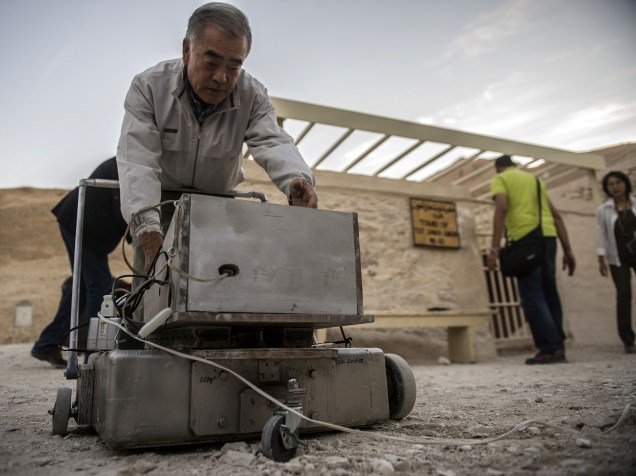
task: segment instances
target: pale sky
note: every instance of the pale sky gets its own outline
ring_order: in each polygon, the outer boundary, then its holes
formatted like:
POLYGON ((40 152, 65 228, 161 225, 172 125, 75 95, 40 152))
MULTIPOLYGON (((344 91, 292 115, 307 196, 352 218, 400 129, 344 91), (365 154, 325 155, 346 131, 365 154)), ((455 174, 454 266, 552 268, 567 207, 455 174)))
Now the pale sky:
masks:
MULTIPOLYGON (((577 151, 586 151, 636 140, 636 0, 237 0, 232 2, 246 13, 253 29, 253 46, 244 68, 266 85, 273 96, 577 151)), ((1 187, 31 186, 71 188, 116 150, 123 113, 123 101, 133 76, 158 62, 179 56, 188 18, 201 0, 3 0, 0 4, 0 40, 3 63, 0 94, 1 187)))

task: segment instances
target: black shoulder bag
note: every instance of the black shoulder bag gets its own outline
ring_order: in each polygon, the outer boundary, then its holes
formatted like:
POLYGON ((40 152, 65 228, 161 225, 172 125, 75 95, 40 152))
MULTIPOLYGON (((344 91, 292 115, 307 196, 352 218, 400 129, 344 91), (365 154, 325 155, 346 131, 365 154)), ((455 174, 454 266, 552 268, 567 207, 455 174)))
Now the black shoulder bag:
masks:
POLYGON ((543 235, 541 227, 541 219, 542 215, 540 181, 536 178, 538 202, 539 208, 539 226, 520 239, 515 241, 510 241, 506 238, 506 246, 500 250, 499 258, 500 268, 503 275, 510 277, 520 277, 528 274, 542 263, 544 256, 544 244, 543 235))

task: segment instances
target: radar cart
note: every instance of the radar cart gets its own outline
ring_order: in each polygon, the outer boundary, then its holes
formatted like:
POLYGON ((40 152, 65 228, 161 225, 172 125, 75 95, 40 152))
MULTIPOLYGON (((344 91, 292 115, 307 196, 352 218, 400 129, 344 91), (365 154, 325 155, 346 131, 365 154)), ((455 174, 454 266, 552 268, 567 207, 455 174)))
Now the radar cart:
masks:
MULTIPOLYGON (((357 214, 270 204, 260 194, 235 192, 227 196, 209 196, 186 191, 168 205, 175 208, 160 251, 149 276, 143 276, 130 292, 105 296, 100 315, 91 317, 88 335, 88 357, 79 365, 75 349, 69 357, 66 378, 78 380, 74 400, 71 388, 59 388, 52 413, 54 434, 66 435, 71 417, 79 425, 93 427, 110 448, 136 448, 251 439, 260 437, 263 454, 279 462, 294 458, 303 434, 334 430, 336 426, 360 428, 406 417, 415 405, 415 376, 404 359, 376 348, 354 348, 345 334, 344 327, 373 322, 373 316, 364 314, 357 214), (342 338, 339 342, 316 342, 317 330, 340 327, 342 338)), ((117 187, 117 182, 87 178, 80 182, 75 264, 80 262, 84 191, 86 186, 117 187)), ((76 324, 80 269, 74 269, 72 328, 76 324)), ((70 340, 72 350, 78 339, 73 329, 70 340)))

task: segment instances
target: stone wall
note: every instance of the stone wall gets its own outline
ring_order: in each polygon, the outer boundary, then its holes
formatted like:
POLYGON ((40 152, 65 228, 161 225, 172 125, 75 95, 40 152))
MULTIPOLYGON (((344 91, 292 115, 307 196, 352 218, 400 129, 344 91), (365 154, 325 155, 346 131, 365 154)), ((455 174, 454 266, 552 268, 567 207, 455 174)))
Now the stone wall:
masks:
MULTIPOLYGON (((480 250, 489 246, 492 212, 492 203, 471 200, 462 188, 399 181, 356 175, 317 171, 320 208, 358 213, 365 313, 426 313, 429 308, 447 308, 454 311, 483 310, 489 306, 480 257, 480 250), (415 247, 412 243, 409 197, 449 200, 456 202, 462 247, 458 250, 415 247)), ((49 211, 66 190, 7 189, 0 191, 0 213, 3 223, 13 224, 0 230, 0 243, 5 259, 0 267, 4 275, 12 278, 0 289, 0 343, 12 342, 13 309, 16 302, 25 299, 35 303, 35 333, 36 337, 53 316, 59 299, 59 287, 70 271, 66 254, 54 218, 49 211)), ((616 329, 614 305, 615 295, 611 279, 600 277, 594 249, 594 223, 596 204, 589 200, 574 198, 570 188, 549 190, 550 197, 563 214, 578 263, 576 275, 568 277, 559 268, 558 281, 565 312, 567 330, 573 344, 620 344, 616 329)), ((422 329, 400 332, 394 331, 364 330, 355 345, 378 346, 412 356, 436 358, 445 352, 445 331, 438 329, 422 329)), ((271 183, 262 170, 251 161, 246 161, 247 180, 240 189, 266 192, 270 202, 284 204, 287 200, 271 183)), ((493 355, 492 341, 487 332, 479 332, 478 357, 493 355)), ((111 267, 114 275, 127 273, 119 248, 111 255, 111 267)), ((30 340, 30 329, 19 328, 16 341, 21 342, 30 340)), ((614 169, 629 169, 630 162, 625 164, 611 164, 614 169)))
MULTIPOLYGON (((476 235, 471 201, 466 201, 463 191, 418 183, 407 183, 372 177, 325 172, 317 172, 319 207, 328 210, 354 212, 358 213, 365 312, 424 313, 432 307, 453 310, 487 309, 488 305, 476 235), (417 197, 455 201, 462 245, 460 249, 441 249, 413 245, 410 216, 409 197, 417 197)), ((269 183, 268 177, 250 160, 246 168, 248 181, 241 185, 242 189, 257 189, 266 193, 270 202, 285 203, 285 197, 269 183)))
MULTIPOLYGON (((489 306, 479 250, 489 247, 493 207, 489 202, 471 200, 462 188, 318 171, 317 176, 320 208, 333 210, 357 212, 359 216, 365 313, 425 313, 429 308, 438 307, 459 310, 483 309, 489 306), (462 246, 460 250, 451 250, 412 246, 409 197, 456 201, 462 246)), ((552 201, 563 215, 577 261, 575 276, 568 276, 561 268, 562 252, 559 248, 557 278, 564 309, 566 331, 571 345, 620 344, 616 329, 614 307, 614 289, 610 278, 600 277, 594 247, 594 234, 596 202, 572 198, 569 189, 557 189, 548 192, 552 201)), ((247 180, 240 188, 265 192, 270 202, 285 203, 285 197, 272 186, 267 177, 251 160, 246 165, 247 180)), ((481 338, 482 355, 489 355, 491 342, 481 338)), ((426 340, 435 332, 419 331, 426 340)))
MULTIPOLYGON (((450 187, 347 174, 317 171, 319 203, 321 209, 358 213, 365 314, 396 313, 424 314, 434 307, 455 311, 488 310, 488 301, 473 215, 474 204, 462 189, 450 187), (409 201, 409 197, 413 197, 452 201, 456 203, 461 245, 460 250, 413 246, 409 201)), ((418 356, 422 358, 436 358, 447 353, 445 329, 424 329, 405 331, 358 330, 351 328, 348 333, 354 335, 355 345, 388 347, 396 351, 398 346, 391 345, 390 341, 402 342, 401 354, 412 361, 418 356)), ((246 161, 246 181, 240 186, 240 190, 252 190, 264 192, 271 203, 286 203, 286 198, 273 186, 264 172, 252 161, 246 161)), ((494 344, 485 327, 478 335, 478 359, 494 355, 494 344)))

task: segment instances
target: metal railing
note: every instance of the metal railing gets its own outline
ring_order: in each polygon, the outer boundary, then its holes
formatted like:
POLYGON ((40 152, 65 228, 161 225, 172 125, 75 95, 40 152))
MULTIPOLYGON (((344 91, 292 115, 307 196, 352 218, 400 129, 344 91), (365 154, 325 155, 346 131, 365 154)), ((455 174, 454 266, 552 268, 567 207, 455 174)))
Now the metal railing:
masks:
MULTIPOLYGON (((532 336, 521 307, 519 293, 516 279, 503 276, 499 270, 491 271, 484 265, 484 271, 492 316, 490 324, 490 330, 497 347, 520 346, 532 343, 532 336)), ((485 261, 487 257, 485 253, 481 255, 485 261)))

